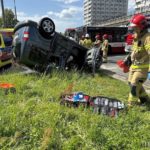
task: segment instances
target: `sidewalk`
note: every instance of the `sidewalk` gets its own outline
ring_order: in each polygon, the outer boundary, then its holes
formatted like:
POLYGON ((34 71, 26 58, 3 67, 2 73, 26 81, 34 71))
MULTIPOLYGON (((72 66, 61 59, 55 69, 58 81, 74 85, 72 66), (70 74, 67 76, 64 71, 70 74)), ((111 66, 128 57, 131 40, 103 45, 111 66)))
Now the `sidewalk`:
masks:
MULTIPOLYGON (((118 79, 122 81, 123 81, 128 84, 127 80, 128 78, 128 73, 123 73, 121 69, 116 65, 115 61, 113 61, 109 60, 109 62, 104 64, 102 64, 101 69, 102 71, 103 69, 103 72, 112 77, 116 79, 118 79)), ((146 80, 145 84, 144 82, 144 87, 149 94, 150 92, 150 80, 146 80)))

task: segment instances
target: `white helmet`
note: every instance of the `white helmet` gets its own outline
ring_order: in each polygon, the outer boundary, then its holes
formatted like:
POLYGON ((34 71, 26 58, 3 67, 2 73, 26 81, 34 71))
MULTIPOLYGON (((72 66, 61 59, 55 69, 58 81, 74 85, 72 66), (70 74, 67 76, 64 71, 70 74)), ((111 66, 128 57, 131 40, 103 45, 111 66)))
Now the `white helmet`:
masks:
POLYGON ((88 33, 84 36, 87 38, 89 38, 90 37, 88 33))

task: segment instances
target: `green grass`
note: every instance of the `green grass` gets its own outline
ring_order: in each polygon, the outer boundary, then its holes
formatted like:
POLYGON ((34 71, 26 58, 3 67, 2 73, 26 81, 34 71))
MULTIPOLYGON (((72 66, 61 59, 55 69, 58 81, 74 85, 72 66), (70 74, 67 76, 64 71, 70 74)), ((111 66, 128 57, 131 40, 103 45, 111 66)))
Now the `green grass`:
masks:
POLYGON ((126 83, 108 77, 101 73, 97 74, 94 78, 92 76, 85 74, 80 75, 74 72, 66 73, 54 72, 51 76, 37 75, 23 75, 13 72, 7 72, 7 73, 0 75, 0 82, 14 83, 17 90, 17 94, 4 95, 4 91, 0 88, 0 149, 5 150, 46 150, 44 149, 53 150, 117 150, 133 150, 150 149, 150 114, 146 107, 135 107, 128 111, 123 111, 118 118, 113 118, 101 115, 93 114, 90 109, 84 110, 64 107, 59 105, 59 95, 72 83, 74 83, 72 91, 81 91, 92 96, 96 95, 107 96, 118 99, 126 103, 129 89, 126 83))

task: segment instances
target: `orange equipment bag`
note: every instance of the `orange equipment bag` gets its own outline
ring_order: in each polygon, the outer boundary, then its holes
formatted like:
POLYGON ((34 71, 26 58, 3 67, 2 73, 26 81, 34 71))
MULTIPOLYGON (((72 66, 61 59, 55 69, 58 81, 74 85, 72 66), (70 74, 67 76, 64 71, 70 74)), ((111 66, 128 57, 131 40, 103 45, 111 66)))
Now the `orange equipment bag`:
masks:
POLYGON ((14 85, 13 84, 5 83, 1 83, 0 85, 0 89, 1 88, 5 89, 14 88, 14 85))
POLYGON ((11 94, 12 93, 16 93, 16 90, 14 85, 9 83, 0 83, 0 88, 4 89, 5 93, 5 95, 8 95, 10 91, 11 94))

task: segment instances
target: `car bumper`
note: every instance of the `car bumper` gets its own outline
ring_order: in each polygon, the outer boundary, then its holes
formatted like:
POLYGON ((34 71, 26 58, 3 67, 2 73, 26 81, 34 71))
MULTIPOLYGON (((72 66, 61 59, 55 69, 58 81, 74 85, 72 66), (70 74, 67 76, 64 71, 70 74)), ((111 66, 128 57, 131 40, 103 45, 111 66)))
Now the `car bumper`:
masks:
POLYGON ((10 59, 6 61, 1 61, 0 59, 0 68, 7 65, 12 63, 12 59, 10 59))

